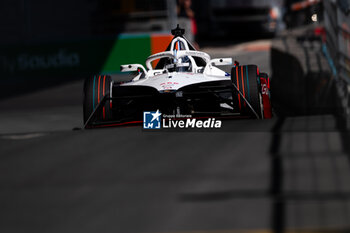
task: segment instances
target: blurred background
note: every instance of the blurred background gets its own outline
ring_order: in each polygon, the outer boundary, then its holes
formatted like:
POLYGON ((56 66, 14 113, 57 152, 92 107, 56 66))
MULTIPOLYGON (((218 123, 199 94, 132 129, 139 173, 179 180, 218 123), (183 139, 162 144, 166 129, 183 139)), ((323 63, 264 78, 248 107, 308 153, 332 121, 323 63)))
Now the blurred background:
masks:
POLYGON ((72 79, 82 75, 89 75, 97 73, 119 72, 119 65, 133 61, 142 63, 149 54, 163 50, 170 38, 163 39, 178 22, 187 30, 186 36, 198 46, 229 44, 263 38, 270 38, 279 34, 285 29, 317 22, 322 19, 322 4, 316 1, 253 0, 216 0, 193 1, 155 0, 150 1, 142 0, 106 0, 52 1, 6 0, 1 3, 1 8, 0 69, 7 87, 2 89, 0 96, 6 96, 41 86, 72 79), (59 77, 51 79, 49 83, 41 78, 48 75, 59 77), (136 47, 130 46, 132 41, 137 42, 136 47), (29 83, 27 77, 31 77, 29 83))
MULTIPOLYGON (((52 40, 99 36, 113 36, 127 32, 168 32, 176 23, 178 18, 191 17, 176 11, 177 7, 187 1, 155 0, 148 1, 144 0, 81 0, 72 2, 67 0, 57 1, 42 1, 16 0, 14 1, 3 1, 1 15, 3 23, 1 28, 3 36, 0 42, 7 43, 52 40)), ((301 26, 312 22, 311 16, 315 14, 322 15, 322 5, 319 0, 310 1, 292 0, 248 0, 244 1, 238 0, 206 0, 202 1, 192 0, 189 5, 195 14, 191 16, 197 21, 198 38, 218 33, 234 33, 237 25, 232 24, 242 24, 256 26, 256 37, 261 33, 270 33, 274 35, 285 28, 285 24, 289 27, 301 26)), ((246 28, 245 33, 251 32, 246 28)))
POLYGON ((350 111, 350 2, 346 0, 89 0, 1 0, 0 8, 0 232, 40 232, 203 233, 325 232, 329 233, 350 232, 350 156, 349 137, 350 111), (275 117, 270 120, 241 120, 225 121, 223 132, 144 132, 139 126, 83 131, 82 96, 84 78, 96 74, 113 74, 113 78, 118 81, 131 79, 119 72, 120 64, 143 63, 149 55, 165 50, 172 37, 169 31, 178 24, 186 30, 186 36, 196 48, 209 54, 212 58, 230 57, 242 64, 256 64, 271 77, 271 96, 275 117))

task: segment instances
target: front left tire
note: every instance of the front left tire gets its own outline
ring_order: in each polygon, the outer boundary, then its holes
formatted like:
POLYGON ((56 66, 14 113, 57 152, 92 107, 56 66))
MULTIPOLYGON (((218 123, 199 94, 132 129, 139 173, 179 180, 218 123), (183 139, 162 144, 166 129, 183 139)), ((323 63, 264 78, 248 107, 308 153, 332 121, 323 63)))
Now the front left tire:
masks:
MULTIPOLYGON (((84 125, 95 110, 102 100, 105 95, 109 95, 111 86, 112 80, 111 76, 107 75, 95 75, 85 79, 84 86, 83 109, 84 125)), ((107 101, 102 108, 101 113, 98 113, 97 118, 98 121, 107 121, 112 119, 112 106, 111 101, 107 101)))

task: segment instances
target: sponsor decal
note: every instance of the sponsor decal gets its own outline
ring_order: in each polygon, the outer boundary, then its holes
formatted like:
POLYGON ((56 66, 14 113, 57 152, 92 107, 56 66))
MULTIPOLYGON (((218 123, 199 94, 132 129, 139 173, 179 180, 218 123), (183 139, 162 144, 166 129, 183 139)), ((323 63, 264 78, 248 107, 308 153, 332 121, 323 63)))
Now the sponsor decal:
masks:
POLYGON ((180 83, 176 82, 163 82, 165 83, 161 83, 160 85, 163 89, 167 90, 175 88, 174 87, 174 85, 178 85, 180 83))
POLYGON ((3 64, 1 65, 3 69, 12 73, 16 71, 21 71, 47 69, 55 68, 78 67, 80 64, 80 57, 78 53, 74 52, 68 52, 64 49, 59 49, 56 53, 48 54, 32 54, 22 53, 18 55, 14 60, 4 56, 0 57, 0 62, 3 64))
POLYGON ((207 118, 203 119, 193 118, 192 115, 185 115, 177 114, 171 115, 161 114, 158 109, 155 113, 150 111, 144 112, 143 128, 146 129, 203 129, 218 129, 222 127, 222 121, 214 118, 207 118))
POLYGON ((266 84, 262 84, 262 95, 268 95, 268 91, 267 86, 266 84))

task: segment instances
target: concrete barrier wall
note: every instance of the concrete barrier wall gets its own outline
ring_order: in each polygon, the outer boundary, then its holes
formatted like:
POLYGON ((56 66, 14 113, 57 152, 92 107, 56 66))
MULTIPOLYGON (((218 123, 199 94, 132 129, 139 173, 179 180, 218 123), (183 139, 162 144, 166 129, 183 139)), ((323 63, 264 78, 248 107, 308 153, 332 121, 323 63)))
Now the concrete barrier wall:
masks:
POLYGON ((333 0, 324 0, 323 3, 324 4, 325 28, 327 35, 326 42, 329 53, 329 59, 332 60, 333 66, 333 72, 337 79, 336 84, 336 88, 338 99, 338 119, 339 125, 345 129, 350 130, 350 6, 349 1, 345 0, 331 1, 333 0))
POLYGON ((331 71, 330 66, 323 52, 323 44, 320 38, 315 37, 314 32, 315 28, 312 26, 293 31, 288 32, 279 38, 275 39, 272 44, 271 55, 272 74, 271 89, 272 100, 276 111, 282 115, 295 115, 324 114, 335 113, 336 103, 334 84, 334 78, 331 71))
POLYGON ((65 41, 50 42, 21 45, 13 44, 0 46, 0 79, 2 83, 1 87, 0 96, 5 96, 18 89, 29 89, 81 78, 94 74, 118 73, 121 64, 136 63, 144 64, 146 58, 151 54, 165 50, 172 38, 170 34, 122 34, 114 38, 107 38, 65 41))

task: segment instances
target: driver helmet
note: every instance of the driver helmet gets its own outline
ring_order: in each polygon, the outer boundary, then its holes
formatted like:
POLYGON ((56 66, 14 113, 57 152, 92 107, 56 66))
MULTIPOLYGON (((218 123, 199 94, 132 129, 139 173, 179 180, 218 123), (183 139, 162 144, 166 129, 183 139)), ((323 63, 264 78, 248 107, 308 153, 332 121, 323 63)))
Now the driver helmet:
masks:
POLYGON ((186 57, 179 58, 176 64, 176 71, 179 72, 190 72, 192 68, 192 64, 191 60, 188 56, 184 56, 186 57))

